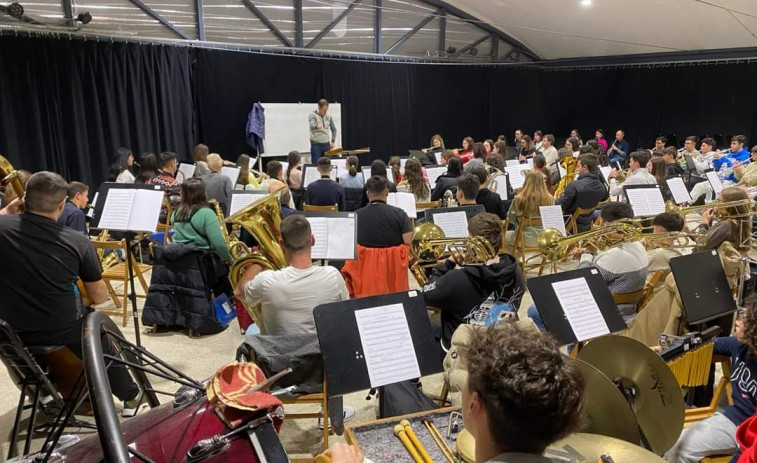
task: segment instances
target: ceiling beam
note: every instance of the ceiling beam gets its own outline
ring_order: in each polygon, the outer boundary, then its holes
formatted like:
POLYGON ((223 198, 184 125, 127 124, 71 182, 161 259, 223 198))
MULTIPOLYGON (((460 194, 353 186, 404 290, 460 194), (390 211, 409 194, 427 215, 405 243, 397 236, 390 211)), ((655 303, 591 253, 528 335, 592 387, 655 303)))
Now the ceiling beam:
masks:
POLYGON ((480 38, 472 43, 461 48, 459 51, 460 54, 463 54, 487 40, 491 37, 491 35, 487 35, 480 38))
POLYGON ((303 19, 303 0, 293 0, 294 11, 295 33, 295 46, 298 48, 304 48, 303 19))
POLYGON ((328 25, 315 37, 307 44, 305 48, 312 48, 319 42, 345 18, 362 0, 353 0, 351 4, 335 19, 328 25))
POLYGON ((494 60, 498 59, 499 53, 499 37, 495 34, 491 33, 491 46, 490 57, 494 60))
POLYGON ((435 19, 437 15, 441 13, 441 10, 436 12, 422 21, 390 47, 382 54, 388 55, 398 47, 405 43, 409 39, 434 19, 435 19))
MULTIPOLYGON (((243 0, 244 5, 280 40, 286 47, 293 47, 292 43, 270 20, 258 7, 253 4, 251 0, 243 0)), ((196 0, 201 1, 203 0, 196 0)))
POLYGON ((382 0, 375 0, 375 12, 374 35, 374 53, 379 54, 382 52, 382 0))
POLYGON ((73 9, 72 0, 61 0, 62 9, 64 14, 64 18, 67 26, 74 26, 73 9))
POLYGON ((162 24, 176 34, 182 38, 186 40, 191 40, 191 38, 183 32, 177 28, 169 21, 162 16, 140 0, 129 0, 129 2, 141 9, 145 13, 162 24))
POLYGON ((447 17, 447 13, 446 9, 442 9, 440 17, 439 39, 438 44, 438 50, 442 52, 446 51, 446 35, 447 17))
POLYGON ((202 41, 206 40, 204 21, 203 0, 195 0, 196 16, 197 20, 197 24, 198 38, 202 41))
POLYGON ((458 8, 453 6, 442 0, 419 0, 424 3, 439 8, 444 8, 451 14, 467 21, 470 21, 472 25, 481 29, 487 32, 496 34, 504 41, 509 44, 520 49, 524 53, 537 60, 542 60, 539 56, 524 44, 503 31, 458 8))

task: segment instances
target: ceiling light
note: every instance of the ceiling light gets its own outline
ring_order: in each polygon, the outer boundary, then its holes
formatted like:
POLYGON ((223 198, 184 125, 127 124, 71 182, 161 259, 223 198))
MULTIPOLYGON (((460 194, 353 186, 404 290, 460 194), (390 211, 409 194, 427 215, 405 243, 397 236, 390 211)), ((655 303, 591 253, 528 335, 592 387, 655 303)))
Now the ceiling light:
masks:
POLYGON ((592 0, 581 0, 581 5, 584 6, 591 6, 592 4, 592 0))

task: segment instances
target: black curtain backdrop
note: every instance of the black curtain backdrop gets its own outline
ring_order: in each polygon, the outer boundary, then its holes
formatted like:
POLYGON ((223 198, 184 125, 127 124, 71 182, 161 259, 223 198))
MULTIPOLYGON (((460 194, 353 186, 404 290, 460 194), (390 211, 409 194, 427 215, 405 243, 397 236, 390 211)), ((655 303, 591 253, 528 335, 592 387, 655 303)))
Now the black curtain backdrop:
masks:
POLYGON ((632 147, 651 147, 656 135, 676 135, 680 145, 686 135, 723 135, 725 142, 733 134, 743 133, 752 141, 757 135, 757 86, 750 85, 757 77, 757 64, 702 65, 594 70, 544 70, 327 60, 155 45, 13 37, 2 37, 0 47, 0 150, 17 168, 58 171, 71 180, 82 180, 96 187, 105 177, 110 158, 118 146, 130 147, 135 154, 172 150, 184 160, 190 159, 193 144, 204 143, 230 161, 251 150, 245 143, 246 117, 254 102, 314 102, 321 98, 342 103, 342 130, 344 148, 372 147, 372 155, 362 158, 363 163, 393 155, 406 155, 408 149, 426 147, 432 134, 442 133, 448 147, 459 147, 465 135, 478 140, 504 134, 510 139, 516 126, 531 134, 536 128, 562 139, 576 127, 587 141, 601 127, 610 139, 617 128, 625 128, 632 147))

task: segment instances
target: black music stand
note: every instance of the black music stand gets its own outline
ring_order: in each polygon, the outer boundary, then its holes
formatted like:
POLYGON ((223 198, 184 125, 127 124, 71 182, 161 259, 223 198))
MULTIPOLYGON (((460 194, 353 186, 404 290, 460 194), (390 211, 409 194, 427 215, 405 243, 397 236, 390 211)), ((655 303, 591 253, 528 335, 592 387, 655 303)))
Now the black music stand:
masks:
POLYGON ((599 270, 593 267, 587 267, 559 273, 528 279, 527 286, 539 313, 549 333, 553 334, 561 345, 585 341, 593 338, 577 335, 571 322, 552 284, 581 278, 585 279, 603 320, 595 320, 606 325, 608 333, 612 333, 622 330, 627 327, 599 270))
MULTIPOLYGON (((98 193, 98 200, 95 208, 93 228, 124 232, 127 244, 126 249, 126 259, 129 282, 130 294, 129 299, 131 303, 135 328, 135 338, 137 346, 141 346, 138 311, 136 297, 132 257, 133 257, 131 246, 137 232, 146 232, 151 233, 156 230, 165 192, 160 186, 153 185, 113 183, 107 182, 102 184, 98 193), (132 213, 137 210, 142 219, 134 222, 134 227, 114 225, 105 222, 104 211, 108 203, 108 195, 115 190, 131 190, 148 192, 148 195, 144 195, 141 199, 132 201, 129 207, 132 213), (160 195, 154 194, 159 191, 160 195)), ((126 202, 122 202, 120 206, 126 206, 126 202)))
MULTIPOLYGON (((670 259, 670 266, 678 288, 687 322, 691 325, 701 325, 705 323, 731 314, 737 310, 736 303, 732 295, 731 289, 716 250, 708 250, 670 259)), ((721 326, 725 332, 726 327, 721 326)))
MULTIPOLYGON (((426 310, 425 301, 421 292, 415 290, 397 293, 344 301, 317 306, 314 310, 315 323, 323 358, 330 396, 336 396, 390 384, 371 381, 365 347, 362 341, 356 313, 371 309, 384 309, 398 304, 402 306, 412 342, 413 349, 403 354, 415 356, 421 377, 443 371, 442 362, 426 310)), ((401 375, 396 378, 397 382, 416 379, 416 375, 401 375)))

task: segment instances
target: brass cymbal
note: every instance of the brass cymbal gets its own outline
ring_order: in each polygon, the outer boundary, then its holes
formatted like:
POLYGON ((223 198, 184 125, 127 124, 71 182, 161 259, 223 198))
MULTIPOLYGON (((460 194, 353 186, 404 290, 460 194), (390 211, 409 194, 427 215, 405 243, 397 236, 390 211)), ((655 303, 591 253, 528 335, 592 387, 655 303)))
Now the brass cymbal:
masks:
MULTIPOLYGON (((645 449, 622 440, 600 435, 584 433, 575 433, 549 446, 543 456, 555 458, 562 458, 571 462, 597 462, 602 455, 609 455, 616 463, 628 462, 665 463, 664 459, 645 449)), ((466 463, 475 463, 475 441, 472 436, 466 429, 458 434, 456 446, 457 451, 466 463)))
POLYGON ((601 337, 590 342, 579 352, 578 358, 594 366, 617 385, 627 392, 627 399, 635 415, 642 433, 642 444, 646 438, 648 446, 654 453, 661 455, 671 448, 678 438, 683 427, 685 406, 681 390, 674 376, 664 361, 645 345, 631 338, 611 335, 601 337))
POLYGON ((580 359, 569 359, 578 366, 584 379, 585 385, 581 432, 596 434, 621 439, 627 442, 638 445, 641 443, 638 425, 633 411, 623 395, 611 380, 596 368, 580 359))

